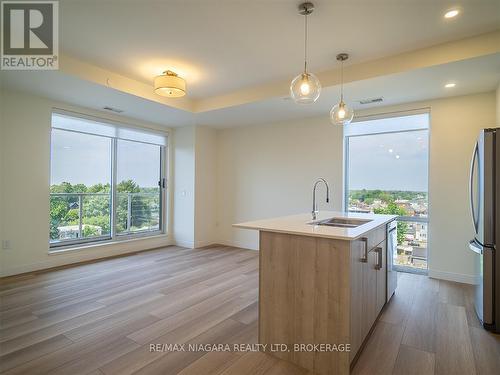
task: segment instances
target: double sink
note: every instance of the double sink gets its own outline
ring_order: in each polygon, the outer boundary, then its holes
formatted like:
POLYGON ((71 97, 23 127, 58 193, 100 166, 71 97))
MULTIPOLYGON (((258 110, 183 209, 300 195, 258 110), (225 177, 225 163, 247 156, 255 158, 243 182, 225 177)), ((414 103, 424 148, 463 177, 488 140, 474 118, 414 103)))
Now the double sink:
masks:
POLYGON ((313 225, 328 226, 332 227, 349 228, 356 228, 373 220, 360 219, 346 218, 329 218, 323 220, 311 222, 307 224, 313 225))

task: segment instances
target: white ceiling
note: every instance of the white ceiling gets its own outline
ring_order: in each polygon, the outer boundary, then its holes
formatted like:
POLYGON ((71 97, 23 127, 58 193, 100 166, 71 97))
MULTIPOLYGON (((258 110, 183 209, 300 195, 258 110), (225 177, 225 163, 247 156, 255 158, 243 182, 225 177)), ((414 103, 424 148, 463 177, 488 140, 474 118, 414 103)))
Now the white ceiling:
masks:
MULTIPOLYGON (((492 91, 496 89, 500 80, 500 52, 493 55, 396 74, 365 80, 352 82, 346 85, 344 91, 345 99, 355 110, 421 101, 425 100, 492 91), (360 105, 359 100, 383 97, 383 103, 360 105), (450 81, 456 83, 456 87, 448 89, 443 86, 450 81)), ((228 108, 196 114, 196 122, 201 125, 224 128, 243 125, 260 124, 324 115, 327 122, 331 107, 339 100, 339 86, 332 86, 322 90, 321 95, 317 102, 311 105, 298 105, 288 98, 276 98, 228 108)))
POLYGON ((102 111, 105 106, 123 110, 122 115, 137 119, 173 127, 193 124, 194 118, 192 113, 180 110, 133 95, 129 94, 101 85, 78 78, 60 71, 0 71, 0 82, 3 87, 46 97, 54 100, 102 111))
MULTIPOLYGON (((126 110, 122 115, 173 127, 195 124, 205 125, 220 128, 254 124, 258 124, 324 115, 327 122, 330 108, 338 100, 339 86, 324 88, 319 100, 312 105, 298 105, 289 99, 281 98, 270 99, 249 104, 195 114, 177 109, 97 84, 85 81, 59 71, 31 72, 1 71, 0 76, 2 85, 12 89, 30 92, 57 100, 98 110, 106 106, 126 110)), ((345 88, 346 100, 356 109, 370 108, 375 105, 361 105, 356 101, 383 96, 384 102, 375 106, 383 106, 494 90, 500 80, 500 53, 491 55, 382 77, 348 83, 345 88), (446 90, 443 85, 448 82, 456 82, 456 88, 446 90)))
MULTIPOLYGON (((297 14, 297 6, 301 1, 279 0, 144 0, 140 1, 114 0, 60 0, 61 49, 64 53, 149 84, 154 75, 168 68, 175 70, 186 77, 190 98, 203 98, 226 93, 246 87, 292 78, 302 69, 303 47, 303 17, 297 14)), ((500 27, 500 0, 477 0, 459 1, 437 0, 313 0, 316 9, 309 19, 309 58, 311 71, 329 70, 336 65, 335 54, 345 51, 351 54, 351 63, 357 63, 483 33, 500 27), (443 20, 443 13, 452 6, 459 6, 464 10, 455 20, 443 20)))

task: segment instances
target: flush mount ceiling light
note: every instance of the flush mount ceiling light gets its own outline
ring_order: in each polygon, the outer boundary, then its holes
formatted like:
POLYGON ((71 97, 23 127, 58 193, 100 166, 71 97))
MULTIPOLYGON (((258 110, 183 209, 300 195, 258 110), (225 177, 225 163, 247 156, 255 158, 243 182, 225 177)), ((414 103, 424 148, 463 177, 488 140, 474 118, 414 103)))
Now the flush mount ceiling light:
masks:
POLYGON ((453 83, 452 82, 445 84, 445 86, 443 87, 448 88, 454 88, 456 85, 456 83, 453 83))
POLYGON ((456 17, 460 12, 458 9, 451 9, 444 14, 444 18, 449 19, 456 17))
POLYGON ((184 79, 180 77, 173 71, 167 70, 161 75, 155 77, 154 82, 154 89, 156 94, 163 96, 174 98, 181 97, 186 95, 186 83, 184 79))
POLYGON ((308 29, 307 24, 307 16, 311 14, 314 9, 314 5, 308 1, 299 5, 299 14, 304 16, 305 21, 304 24, 304 71, 292 80, 290 87, 290 94, 292 98, 296 103, 305 104, 309 104, 314 102, 319 98, 321 90, 321 85, 317 77, 313 74, 307 71, 307 33, 308 29))
POLYGON ((349 124, 352 120, 354 115, 354 111, 344 102, 343 97, 343 62, 348 59, 349 55, 345 53, 337 54, 337 60, 341 62, 341 94, 339 103, 334 106, 330 112, 330 119, 332 124, 339 125, 345 125, 349 124))

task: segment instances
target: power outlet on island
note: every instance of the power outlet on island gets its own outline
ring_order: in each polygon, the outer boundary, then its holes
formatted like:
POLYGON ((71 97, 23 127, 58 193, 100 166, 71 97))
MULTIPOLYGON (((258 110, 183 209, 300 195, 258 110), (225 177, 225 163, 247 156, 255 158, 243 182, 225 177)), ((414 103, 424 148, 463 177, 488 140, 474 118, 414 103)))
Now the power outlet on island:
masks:
POLYGON ((7 250, 11 249, 11 241, 9 240, 2 240, 2 248, 3 250, 7 250))

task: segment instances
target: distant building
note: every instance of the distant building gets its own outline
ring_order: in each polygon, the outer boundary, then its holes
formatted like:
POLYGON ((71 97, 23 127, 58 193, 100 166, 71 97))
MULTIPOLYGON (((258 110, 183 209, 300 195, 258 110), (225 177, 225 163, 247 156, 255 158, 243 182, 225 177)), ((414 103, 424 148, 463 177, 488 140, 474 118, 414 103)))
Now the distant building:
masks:
MULTIPOLYGON (((62 226, 58 227, 59 239, 61 240, 74 239, 79 238, 79 226, 77 225, 70 225, 68 226, 62 226)), ((97 234, 99 237, 102 233, 102 228, 99 226, 84 224, 82 226, 82 231, 84 231, 86 227, 87 228, 92 228, 97 234)))

